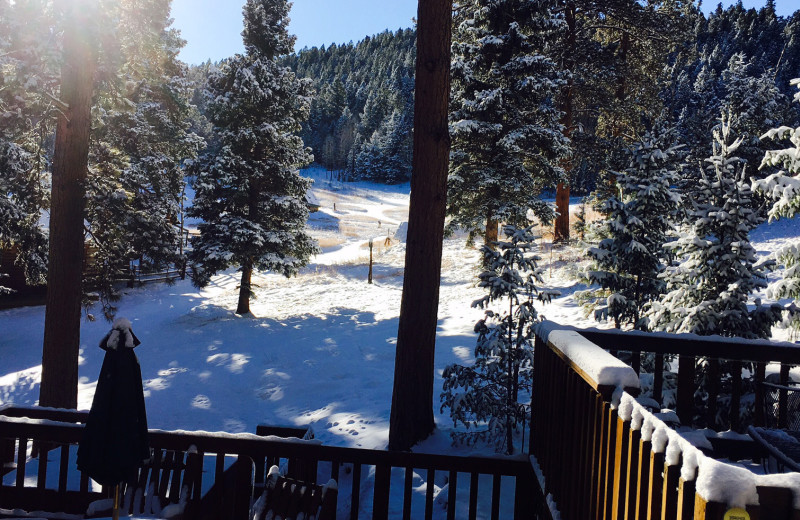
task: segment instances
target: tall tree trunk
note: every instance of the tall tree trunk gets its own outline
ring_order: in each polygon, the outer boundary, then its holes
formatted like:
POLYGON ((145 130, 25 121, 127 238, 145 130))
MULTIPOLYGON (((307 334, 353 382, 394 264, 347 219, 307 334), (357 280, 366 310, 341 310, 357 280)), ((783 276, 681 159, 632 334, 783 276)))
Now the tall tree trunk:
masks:
MULTIPOLYGON (((570 236, 570 223, 569 212, 570 190, 569 184, 563 183, 558 183, 556 191, 556 210, 558 214, 555 220, 553 241, 557 243, 569 241, 570 236)), ((568 175, 571 168, 571 161, 568 160, 564 162, 564 170, 568 175)))
POLYGON ((411 192, 404 281, 398 330, 392 402, 390 418, 389 450, 406 450, 429 435, 435 427, 433 412, 434 357, 447 189, 446 185, 450 145, 447 116, 450 86, 450 57, 452 0, 425 0, 418 3, 416 81, 411 192))
POLYGON ((622 115, 624 112, 622 105, 625 101, 627 96, 627 59, 631 44, 630 35, 626 29, 622 34, 620 43, 619 58, 620 65, 618 67, 620 70, 617 80, 617 86, 615 92, 615 97, 619 104, 618 109, 623 112, 615 114, 615 119, 613 129, 613 137, 619 137, 623 135, 623 124, 622 115))
POLYGON ((252 262, 248 260, 247 264, 242 266, 242 272, 239 295, 236 314, 246 314, 250 312, 249 301, 250 303, 251 289, 252 262))
MULTIPOLYGON (((567 179, 567 183, 558 183, 556 190, 556 208, 557 214, 554 226, 554 242, 567 242, 570 236, 569 200, 570 192, 569 179, 572 169, 572 159, 568 158, 562 162, 567 179)), ((576 7, 574 2, 567 2, 565 10, 565 17, 567 28, 567 43, 565 67, 569 70, 574 69, 574 62, 572 58, 576 52, 576 7)), ((563 112, 562 122, 565 137, 571 137, 573 126, 573 80, 571 75, 562 91, 561 108, 563 112)))
POLYGON ((488 247, 494 250, 496 246, 496 242, 498 241, 498 230, 499 224, 497 220, 487 216, 487 219, 485 227, 484 244, 488 247))
MULTIPOLYGON (((250 313, 250 307, 249 305, 252 292, 251 287, 251 282, 253 267, 253 258, 248 258, 242 265, 242 274, 237 308, 236 313, 240 315, 250 313)), ((248 217, 251 222, 257 222, 259 217, 258 210, 258 198, 261 187, 255 180, 251 180, 248 195, 248 217)))
POLYGON ((81 287, 84 253, 84 237, 85 183, 87 175, 89 138, 91 123, 90 115, 96 58, 90 28, 93 21, 89 2, 74 0, 62 2, 66 15, 63 40, 63 62, 61 74, 61 100, 66 104, 58 118, 53 162, 52 195, 49 229, 50 236, 41 380, 39 405, 44 406, 66 408, 77 408, 78 363, 81 319, 81 287))
POLYGON ((630 35, 627 30, 622 33, 620 46, 619 59, 621 63, 621 71, 617 79, 617 86, 615 94, 616 99, 620 101, 624 101, 626 97, 627 77, 626 79, 627 67, 627 58, 631 45, 630 35))

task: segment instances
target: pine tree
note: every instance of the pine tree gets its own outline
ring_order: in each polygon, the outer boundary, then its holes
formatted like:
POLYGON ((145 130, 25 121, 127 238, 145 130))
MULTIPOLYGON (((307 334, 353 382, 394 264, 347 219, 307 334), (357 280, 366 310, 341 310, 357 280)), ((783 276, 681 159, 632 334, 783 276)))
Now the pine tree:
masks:
MULTIPOLYGON (((554 242, 569 239, 569 188, 582 188, 581 184, 593 184, 598 172, 607 173, 606 165, 616 149, 623 149, 646 129, 651 129, 661 110, 662 100, 660 96, 664 65, 673 61, 672 55, 685 38, 694 9, 693 4, 667 1, 608 0, 601 2, 590 0, 561 0, 554 3, 565 27, 548 51, 568 73, 566 85, 559 90, 558 105, 564 114, 562 121, 564 132, 572 142, 572 157, 563 163, 570 184, 558 184, 556 192, 556 203, 559 214, 554 227, 554 242)), ((611 186, 614 178, 604 178, 611 186)), ((625 167, 621 163, 616 169, 625 167)))
POLYGON ((443 373, 442 412, 447 407, 455 425, 462 424, 468 431, 454 433, 454 440, 470 443, 485 441, 495 446, 499 452, 504 446, 507 454, 514 453, 513 433, 525 425, 530 416, 525 401, 529 396, 531 386, 533 342, 533 326, 538 319, 538 314, 534 306, 534 300, 547 301, 557 293, 540 290, 537 285, 542 283, 541 270, 537 265, 539 257, 533 254, 536 244, 530 228, 518 229, 512 226, 504 226, 503 231, 506 239, 495 244, 496 250, 488 245, 482 247, 485 269, 479 276, 479 286, 485 288, 489 294, 471 304, 486 310, 484 318, 477 322, 474 329, 478 334, 474 365, 468 366, 455 364, 447 366, 443 373), (490 310, 490 304, 496 304, 500 310, 490 310))
POLYGON ((768 70, 760 74, 755 73, 753 60, 747 60, 743 53, 736 53, 730 60, 728 68, 721 74, 727 94, 722 104, 722 110, 731 115, 730 123, 732 131, 741 138, 742 142, 737 151, 737 156, 743 160, 747 168, 748 179, 759 177, 759 167, 764 156, 766 149, 759 138, 770 128, 777 126, 780 121, 789 120, 789 98, 780 92, 775 83, 773 70, 768 70))
POLYGON ((98 20, 99 6, 83 1, 65 5, 60 102, 64 109, 58 117, 53 157, 47 284, 40 393, 39 405, 66 408, 77 408, 81 305, 82 260, 84 255, 84 232, 85 185, 91 125, 91 111, 95 71, 97 67, 97 40, 100 27, 98 20))
MULTIPOLYGON (((23 269, 27 284, 42 285, 46 277, 48 240, 46 232, 40 225, 40 217, 49 204, 48 192, 50 161, 49 152, 54 124, 52 95, 57 94, 58 82, 57 66, 60 54, 49 41, 53 13, 51 7, 35 0, 12 2, 0 0, 0 122, 0 231, 0 250, 15 252, 15 263, 23 269)), ((0 294, 8 293, 9 287, 3 287, 5 274, 0 271, 0 294)))
MULTIPOLYGON (((13 246, 16 253, 15 262, 23 267, 27 283, 31 285, 42 284, 46 271, 47 247, 47 237, 39 226, 40 201, 38 193, 41 193, 29 154, 15 143, 0 138, 0 249, 13 246)), ((0 295, 12 291, 3 285, 4 273, 0 272, 0 295)))
POLYGON ((590 247, 586 253, 594 261, 587 273, 589 283, 598 284, 601 288, 585 291, 580 296, 587 306, 595 310, 595 315, 612 318, 617 329, 625 325, 642 328, 642 312, 645 306, 664 292, 665 284, 659 277, 665 267, 668 255, 662 247, 673 227, 672 222, 681 199, 673 188, 678 177, 682 155, 679 145, 674 145, 674 137, 669 131, 659 136, 647 134, 629 150, 630 163, 627 169, 616 173, 616 194, 602 203, 601 210, 606 219, 601 223, 600 235, 604 237, 596 247, 590 247))
MULTIPOLYGON (((800 126, 793 128, 786 126, 770 129, 761 138, 778 141, 788 139, 791 144, 786 148, 767 151, 763 160, 762 168, 769 167, 780 170, 763 179, 752 182, 754 190, 765 194, 774 201, 769 213, 770 221, 783 217, 788 218, 794 217, 800 210, 800 126)), ((800 326, 800 311, 797 304, 800 299, 800 242, 794 241, 776 252, 777 261, 783 266, 782 278, 769 286, 768 295, 773 299, 790 298, 794 300, 789 306, 791 323, 795 327, 800 326)), ((800 89, 800 78, 792 80, 792 84, 800 89)), ((793 97, 796 102, 800 103, 800 91, 793 97)))
POLYGON ((283 0, 248 0, 243 9, 245 55, 236 55, 211 74, 206 90, 208 116, 218 135, 220 147, 202 156, 191 166, 190 173, 194 175, 195 200, 189 214, 204 220, 199 226, 200 236, 192 240, 193 281, 200 286, 206 285, 214 274, 236 264, 242 273, 237 313, 248 313, 251 294, 251 276, 254 269, 273 270, 290 277, 318 250, 304 228, 309 213, 304 200, 310 183, 299 175, 298 168, 312 161, 311 153, 297 134, 301 121, 308 117, 310 105, 310 82, 298 79, 287 67, 278 64, 277 58, 291 52, 294 40, 287 32, 289 5, 283 0))
POLYGON ((402 182, 410 177, 410 156, 395 157, 398 147, 402 153, 411 149, 412 136, 410 129, 413 113, 415 29, 402 29, 395 32, 386 31, 358 42, 319 48, 315 47, 281 58, 280 62, 292 68, 299 77, 309 77, 319 93, 312 102, 311 111, 301 133, 305 143, 314 150, 316 162, 346 179, 368 179, 380 182, 402 182), (387 138, 390 133, 396 133, 395 137, 387 138))
POLYGON ((132 260, 144 271, 159 270, 182 265, 180 241, 181 200, 185 184, 182 162, 195 156, 204 143, 197 135, 188 131, 191 89, 186 79, 187 68, 176 59, 183 42, 169 25, 169 0, 125 0, 120 2, 117 36, 120 55, 115 84, 98 95, 95 126, 92 138, 91 157, 92 166, 87 185, 87 217, 89 237, 96 250, 93 260, 93 268, 84 279, 84 288, 99 293, 105 317, 110 318, 115 310, 112 302, 119 296, 114 283, 121 273, 126 273, 132 260))
POLYGON ((552 187, 563 178, 563 170, 557 163, 569 150, 559 122, 561 114, 554 105, 553 98, 562 82, 552 60, 543 55, 546 38, 551 37, 558 25, 544 2, 538 0, 460 1, 454 23, 452 68, 453 92, 450 120, 452 146, 448 190, 448 212, 451 217, 451 227, 460 226, 470 230, 471 238, 483 230, 486 244, 496 240, 498 222, 526 223, 529 209, 542 221, 549 222, 554 217, 552 208, 539 198, 542 189, 552 187))
POLYGON ((766 264, 758 262, 756 252, 749 240, 749 232, 764 221, 752 208, 752 193, 739 159, 734 155, 741 142, 741 138, 731 142, 730 127, 727 118, 723 117, 719 126, 714 132, 713 154, 707 159, 708 167, 701 175, 696 190, 687 194, 693 209, 688 211, 687 228, 677 240, 668 244, 678 260, 677 264, 668 268, 664 275, 667 293, 657 302, 652 303, 649 313, 650 328, 672 332, 688 332, 703 335, 713 334, 751 338, 769 338, 771 326, 780 316, 776 308, 763 306, 756 300, 754 310, 748 308, 749 299, 755 291, 766 287, 766 264))
POLYGON ((434 365, 446 202, 447 169, 450 145, 447 128, 447 110, 450 92, 450 61, 452 6, 451 0, 430 0, 419 4, 417 50, 414 64, 416 84, 421 95, 415 98, 412 171, 412 189, 410 197, 404 276, 396 345, 388 449, 406 451, 433 432, 435 425, 432 406, 435 369, 434 365))

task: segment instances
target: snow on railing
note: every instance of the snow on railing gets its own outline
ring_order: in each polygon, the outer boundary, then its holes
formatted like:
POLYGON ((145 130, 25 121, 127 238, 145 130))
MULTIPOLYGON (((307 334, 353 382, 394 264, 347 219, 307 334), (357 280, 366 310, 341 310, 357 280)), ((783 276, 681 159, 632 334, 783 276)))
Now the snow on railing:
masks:
MULTIPOLYGON (((715 460, 700 450, 713 448, 709 436, 719 438, 746 437, 732 432, 712 433, 696 430, 676 432, 666 423, 679 423, 678 414, 668 411, 653 414, 646 407, 660 409, 659 403, 650 398, 637 398, 641 387, 635 371, 576 330, 550 322, 543 322, 536 327, 532 402, 531 453, 540 467, 537 475, 543 497, 550 497, 548 504, 558 502, 561 517, 567 520, 591 518, 694 518, 704 520, 721 520, 729 507, 745 508, 772 520, 795 518, 800 512, 800 473, 757 475, 744 466, 715 460)), ((628 337, 602 337, 606 349, 647 351, 654 346, 637 340, 633 345, 628 337)), ((662 344, 669 339, 674 343, 657 346, 665 351, 677 346, 687 351, 680 338, 660 338, 662 344)), ((703 344, 692 344, 692 356, 703 355, 703 344)), ((711 348, 720 348, 714 342, 707 342, 711 348)), ((769 352, 765 360, 777 353, 769 352)))
POLYGON ((793 490, 793 507, 800 510, 800 473, 786 473, 766 475, 756 474, 744 467, 719 461, 707 456, 695 446, 696 440, 685 436, 673 429, 649 411, 630 394, 624 393, 621 397, 618 413, 620 419, 624 422, 630 422, 631 430, 640 432, 642 441, 650 441, 653 453, 664 453, 666 466, 676 466, 680 463, 680 477, 685 481, 696 481, 696 492, 707 502, 717 502, 732 507, 744 508, 759 505, 758 487, 779 487, 793 490))
POLYGON ((549 321, 545 321, 537 324, 535 332, 538 337, 555 348, 581 372, 599 386, 610 386, 621 389, 628 388, 640 388, 639 378, 635 371, 628 365, 580 335, 577 331, 549 321))

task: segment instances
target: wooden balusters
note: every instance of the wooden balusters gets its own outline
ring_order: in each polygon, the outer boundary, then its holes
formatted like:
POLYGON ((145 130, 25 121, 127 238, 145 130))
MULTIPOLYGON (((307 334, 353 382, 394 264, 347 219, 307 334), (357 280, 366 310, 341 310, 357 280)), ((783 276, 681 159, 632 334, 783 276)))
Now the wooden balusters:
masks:
POLYGON ((357 520, 358 518, 360 503, 361 470, 362 470, 360 463, 354 463, 353 466, 352 476, 351 507, 350 516, 351 520, 357 520))
POLYGON ((388 518, 391 468, 388 465, 383 464, 375 466, 375 474, 373 498, 373 520, 384 520, 388 518))

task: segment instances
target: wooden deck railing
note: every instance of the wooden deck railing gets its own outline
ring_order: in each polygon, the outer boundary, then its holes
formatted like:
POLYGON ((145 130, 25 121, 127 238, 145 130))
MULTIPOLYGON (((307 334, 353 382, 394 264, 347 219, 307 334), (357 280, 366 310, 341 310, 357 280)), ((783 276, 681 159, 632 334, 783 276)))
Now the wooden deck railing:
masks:
MULTIPOLYGON (((539 481, 544 493, 557 507, 565 520, 616 519, 671 519, 722 520, 726 510, 735 505, 745 506, 753 519, 787 520, 800 518, 800 473, 776 476, 757 476, 744 469, 722 464, 709 458, 634 400, 639 392, 638 378, 632 367, 620 367, 608 353, 592 342, 599 336, 606 347, 620 350, 673 352, 692 359, 706 355, 715 356, 723 353, 704 343, 700 345, 682 342, 680 338, 660 338, 651 345, 649 338, 636 335, 634 340, 623 339, 621 335, 582 334, 547 323, 538 330, 535 348, 532 405, 532 431, 530 449, 540 467, 539 481), (720 490, 713 482, 724 473, 728 488, 720 490)), ((797 362, 796 349, 789 347, 742 354, 742 359, 763 363, 770 361, 797 362)), ((692 412, 683 409, 685 418, 692 412)))
MULTIPOLYGON (((250 488, 257 490, 271 464, 287 465, 295 475, 311 481, 325 483, 331 478, 338 482, 340 511, 344 510, 350 519, 373 518, 432 519, 435 507, 445 509, 447 519, 506 518, 534 518, 536 479, 527 458, 506 459, 406 453, 324 446, 315 441, 289 440, 246 434, 236 434, 150 430, 151 447, 182 453, 194 446, 202 458, 204 473, 197 476, 195 489, 207 494, 209 489, 216 485, 218 500, 242 500, 223 496, 234 492, 231 486, 219 486, 232 460, 254 461, 250 488), (372 494, 366 493, 367 479, 371 480, 372 494)), ((0 487, 0 509, 14 506, 13 500, 36 497, 40 504, 50 504, 64 512, 80 513, 90 501, 100 498, 101 494, 89 492, 88 478, 82 476, 78 489, 69 489, 65 472, 74 471, 73 448, 80 440, 83 425, 51 422, 60 419, 72 421, 80 418, 81 412, 13 412, 9 415, 35 415, 39 420, 21 419, 2 415, 0 410, 0 460, 8 469, 17 468, 15 483, 0 487), (32 458, 32 441, 59 451, 55 484, 41 475, 47 475, 47 457, 32 458), (25 478, 26 472, 37 474, 37 479, 25 478), (36 471, 28 471, 32 464, 36 471)), ((208 516, 208 511, 215 505, 206 503, 200 509, 209 518, 232 518, 244 516, 208 516)), ((240 481, 235 487, 240 495, 243 485, 240 481)), ((240 505, 226 509, 241 511, 240 505)), ((193 500, 203 500, 201 496, 192 496, 193 500)))
MULTIPOLYGON (((790 368, 800 365, 800 348, 792 345, 761 340, 757 341, 733 341, 729 338, 703 337, 692 335, 678 335, 650 334, 636 331, 580 330, 580 334, 601 348, 617 353, 626 353, 630 355, 630 365, 638 374, 641 370, 642 354, 650 354, 654 360, 652 398, 663 405, 664 389, 664 358, 677 359, 677 395, 675 409, 683 424, 690 425, 700 423, 713 429, 730 429, 743 432, 750 423, 759 426, 765 425, 764 388, 765 375, 768 365, 777 372, 777 382, 785 388, 790 379, 790 368), (720 394, 723 362, 727 365, 730 378, 726 383, 726 392, 730 395, 729 406, 724 410, 727 422, 714 425, 719 410, 717 400, 720 394), (708 376, 705 389, 709 397, 701 401, 695 398, 697 363, 702 360, 707 364, 708 376), (741 400, 748 390, 755 394, 753 419, 740 416, 741 400), (742 368, 750 368, 751 378, 742 379, 742 368)), ((786 389, 779 391, 779 406, 776 410, 780 427, 786 427, 789 414, 786 389)))

